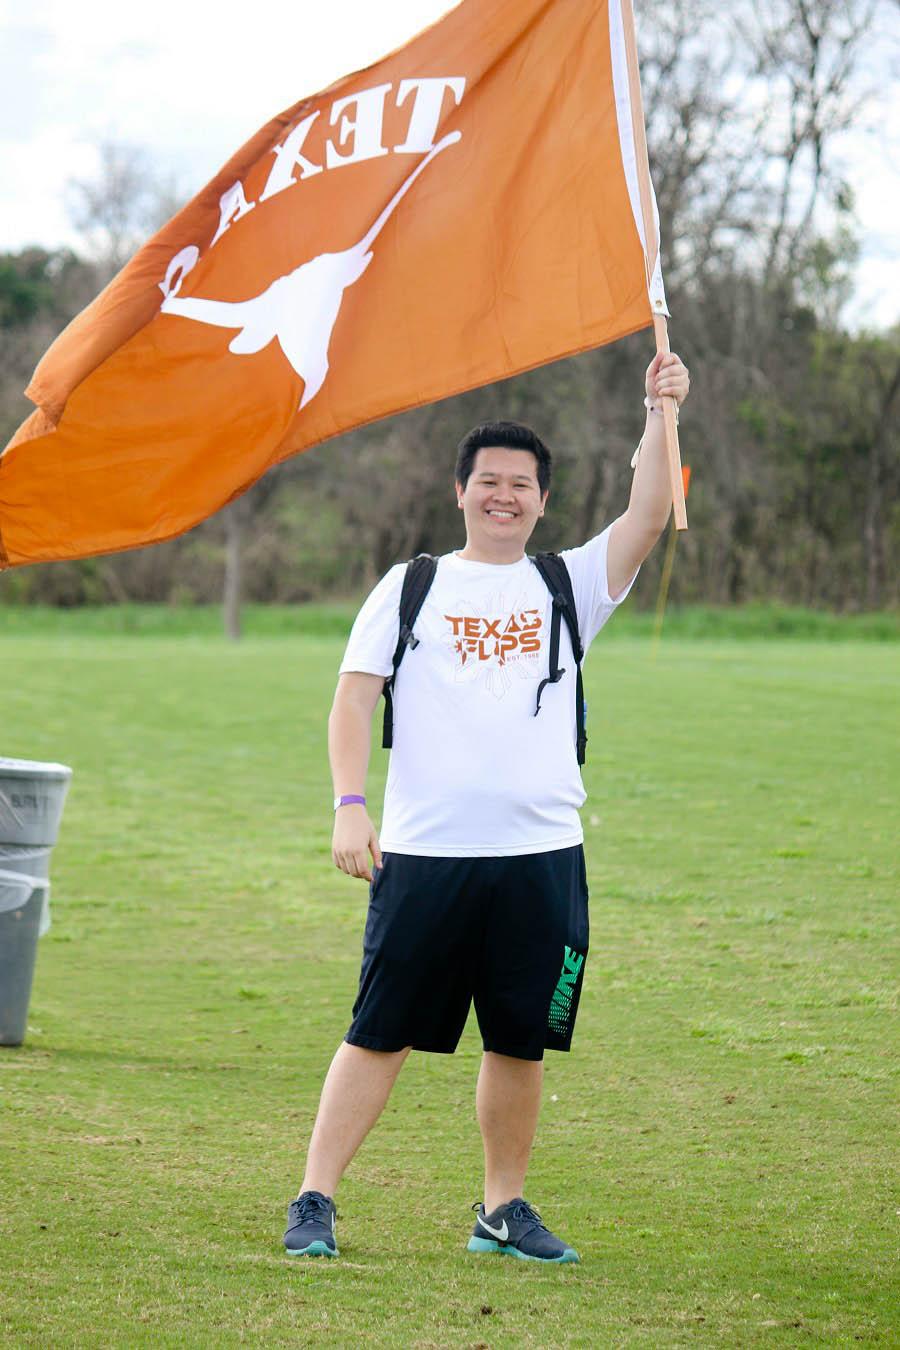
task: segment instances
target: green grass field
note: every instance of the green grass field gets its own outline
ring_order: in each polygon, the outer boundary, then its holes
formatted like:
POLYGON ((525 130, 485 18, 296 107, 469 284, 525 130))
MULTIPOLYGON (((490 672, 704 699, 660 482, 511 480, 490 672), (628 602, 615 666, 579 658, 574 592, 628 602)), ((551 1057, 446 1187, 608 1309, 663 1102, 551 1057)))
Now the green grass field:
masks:
MULTIPOLYGON (((357 976, 367 888, 332 867, 325 721, 342 644, 339 635, 253 637, 236 647, 210 636, 30 634, 24 621, 3 637, 0 754, 69 762, 74 779, 53 864, 53 929, 41 942, 26 1046, 0 1051, 0 1338, 11 1346, 695 1346, 900 1344, 896 1272, 896 962, 898 646, 889 642, 664 640, 654 663, 646 636, 599 638, 586 665, 591 736, 584 817, 592 904, 592 944, 573 1055, 551 1057, 528 1196, 583 1254, 581 1266, 544 1268, 465 1253, 472 1202, 479 1198, 480 1147, 472 1100, 480 1048, 473 1018, 455 1058, 415 1056, 338 1194, 340 1261, 290 1262, 279 1245, 287 1204, 295 1192, 323 1072, 347 1024, 357 976)), ((386 756, 375 751, 369 793, 379 798, 386 756)))

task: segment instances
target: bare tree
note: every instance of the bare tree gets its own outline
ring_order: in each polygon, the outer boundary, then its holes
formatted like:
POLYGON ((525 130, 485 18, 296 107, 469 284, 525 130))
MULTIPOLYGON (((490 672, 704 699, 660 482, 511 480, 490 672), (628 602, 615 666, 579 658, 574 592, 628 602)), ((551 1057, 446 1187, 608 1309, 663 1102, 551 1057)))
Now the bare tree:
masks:
POLYGON ((145 149, 134 145, 105 140, 98 147, 98 170, 93 178, 70 180, 67 191, 70 216, 108 279, 118 271, 144 241, 172 216, 182 204, 173 178, 160 172, 145 149))
POLYGON ((223 612, 225 635, 230 641, 238 641, 242 634, 241 616, 242 584, 241 551, 243 530, 248 512, 246 495, 225 508, 222 514, 225 531, 225 555, 223 601, 223 612))
POLYGON ((831 188, 831 203, 839 206, 846 200, 847 187, 830 173, 826 152, 829 142, 855 122, 868 94, 854 87, 860 47, 871 30, 877 6, 876 0, 768 0, 739 14, 738 26, 755 61, 754 77, 765 82, 769 92, 764 150, 771 164, 777 166, 775 209, 770 225, 765 267, 768 275, 790 274, 809 235, 824 188, 831 188))
POLYGON ((246 492, 229 503, 220 514, 224 529, 223 616, 225 636, 232 641, 239 641, 242 635, 242 622, 241 613, 244 594, 244 554, 248 535, 257 533, 263 529, 268 508, 281 486, 283 471, 274 470, 258 481, 246 492))
POLYGON ((726 9, 707 0, 672 0, 641 32, 641 59, 649 144, 671 283, 695 283, 712 266, 737 264, 777 281, 795 275, 818 226, 830 229, 829 215, 846 215, 853 208, 849 190, 831 164, 830 149, 840 133, 856 123, 870 92, 860 82, 860 58, 882 0, 737 0, 726 9))

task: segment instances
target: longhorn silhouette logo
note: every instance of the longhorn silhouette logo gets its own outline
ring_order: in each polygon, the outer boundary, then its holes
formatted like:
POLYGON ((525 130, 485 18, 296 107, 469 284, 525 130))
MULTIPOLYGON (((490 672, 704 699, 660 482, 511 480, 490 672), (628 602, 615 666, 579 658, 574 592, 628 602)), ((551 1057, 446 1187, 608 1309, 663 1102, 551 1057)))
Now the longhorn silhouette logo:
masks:
POLYGON ((400 202, 420 174, 437 155, 462 137, 459 131, 449 133, 436 143, 396 192, 361 240, 349 249, 333 253, 323 253, 273 281, 262 293, 245 301, 231 302, 199 297, 180 297, 178 293, 185 275, 199 255, 195 248, 186 249, 170 264, 170 276, 176 263, 184 256, 183 270, 171 290, 165 293, 160 311, 211 325, 240 330, 229 344, 229 351, 236 354, 257 353, 276 338, 287 360, 305 383, 299 409, 303 409, 320 390, 329 372, 328 348, 346 289, 362 277, 373 258, 371 247, 400 202))

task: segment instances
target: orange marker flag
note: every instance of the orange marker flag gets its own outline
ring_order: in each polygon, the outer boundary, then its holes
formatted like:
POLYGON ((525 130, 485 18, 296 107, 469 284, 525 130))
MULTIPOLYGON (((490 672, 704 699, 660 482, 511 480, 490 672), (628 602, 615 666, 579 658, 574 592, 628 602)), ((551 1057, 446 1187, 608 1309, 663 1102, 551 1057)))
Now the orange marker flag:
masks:
POLYGON ((645 259, 620 0, 463 0, 441 20, 385 59, 288 109, 257 133, 186 207, 142 248, 96 300, 58 338, 39 365, 27 392, 38 407, 0 456, 0 567, 111 552, 166 539, 190 528, 246 489, 271 466, 339 432, 622 337, 666 311, 658 258, 645 259))

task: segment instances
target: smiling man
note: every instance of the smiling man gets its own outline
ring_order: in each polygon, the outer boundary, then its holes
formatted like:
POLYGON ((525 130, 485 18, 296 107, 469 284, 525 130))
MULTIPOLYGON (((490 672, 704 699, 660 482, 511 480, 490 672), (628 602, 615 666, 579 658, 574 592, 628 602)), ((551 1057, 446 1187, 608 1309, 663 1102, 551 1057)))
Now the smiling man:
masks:
MULTIPOLYGON (((548 1229, 522 1192, 540 1105, 544 1050, 569 1050, 588 950, 588 900, 579 809, 585 800, 576 747, 576 664, 568 631, 560 632, 557 678, 550 681, 553 600, 546 581, 524 549, 549 500, 551 456, 536 434, 514 422, 476 426, 459 445, 454 488, 466 525, 466 547, 439 558, 401 666, 395 668, 405 564, 394 566, 368 597, 356 619, 342 664, 329 726, 329 747, 335 794, 334 862, 344 873, 371 882, 361 976, 352 1022, 326 1076, 299 1196, 290 1204, 284 1245, 291 1255, 337 1255, 333 1197, 343 1172, 379 1116, 409 1050, 453 1053, 474 1000, 484 1051, 475 1098, 485 1157, 484 1190, 467 1250, 560 1264, 579 1260, 575 1249, 548 1229), (392 675, 393 742, 380 839, 364 798, 373 711, 392 675)), ((638 568, 666 526, 671 504, 660 400, 666 394, 684 402, 689 374, 677 355, 656 356, 646 374, 646 424, 627 511, 595 538, 563 553, 584 652, 629 591, 638 568)))

